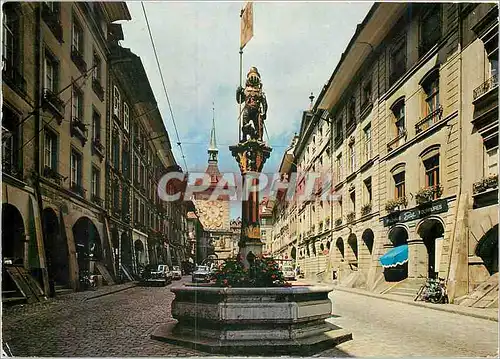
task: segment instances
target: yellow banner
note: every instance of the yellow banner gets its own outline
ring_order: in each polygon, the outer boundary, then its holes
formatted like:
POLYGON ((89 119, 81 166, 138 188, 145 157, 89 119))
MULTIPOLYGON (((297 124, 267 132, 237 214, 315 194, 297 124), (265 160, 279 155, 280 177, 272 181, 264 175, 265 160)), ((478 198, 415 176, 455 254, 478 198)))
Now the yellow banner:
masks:
POLYGON ((240 49, 243 49, 245 46, 253 36, 253 2, 251 1, 246 3, 246 5, 241 15, 241 34, 240 38, 241 40, 240 49))

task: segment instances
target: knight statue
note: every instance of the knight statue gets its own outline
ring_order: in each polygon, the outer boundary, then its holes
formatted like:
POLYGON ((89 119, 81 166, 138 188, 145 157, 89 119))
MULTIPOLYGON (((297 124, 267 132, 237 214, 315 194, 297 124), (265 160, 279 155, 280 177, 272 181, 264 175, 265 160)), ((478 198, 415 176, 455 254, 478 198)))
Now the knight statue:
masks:
POLYGON ((241 141, 247 141, 248 137, 253 140, 257 140, 262 141, 263 135, 264 125, 263 121, 266 119, 267 109, 267 103, 265 95, 262 89, 262 85, 260 75, 256 67, 251 67, 247 75, 245 86, 246 88, 238 87, 236 93, 236 97, 238 104, 242 104, 244 101, 244 107, 242 113, 242 137, 241 141))

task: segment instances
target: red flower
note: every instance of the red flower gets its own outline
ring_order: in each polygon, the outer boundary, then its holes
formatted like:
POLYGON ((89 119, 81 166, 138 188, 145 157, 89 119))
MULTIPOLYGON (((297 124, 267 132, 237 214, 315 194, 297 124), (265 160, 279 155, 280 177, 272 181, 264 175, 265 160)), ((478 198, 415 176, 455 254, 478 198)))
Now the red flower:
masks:
POLYGON ((274 273, 271 277, 272 279, 276 279, 276 275, 274 273))
POLYGON ((226 279, 224 279, 223 284, 226 285, 228 284, 228 280, 226 279))

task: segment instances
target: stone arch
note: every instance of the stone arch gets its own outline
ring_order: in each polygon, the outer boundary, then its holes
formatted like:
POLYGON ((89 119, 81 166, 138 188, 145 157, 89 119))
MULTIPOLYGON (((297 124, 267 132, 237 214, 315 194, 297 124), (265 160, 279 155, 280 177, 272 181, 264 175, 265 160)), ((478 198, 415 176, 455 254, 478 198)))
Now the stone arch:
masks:
POLYGON ((102 259, 102 246, 99 233, 94 223, 89 218, 84 216, 79 218, 72 227, 73 235, 75 243, 79 272, 80 276, 87 274, 92 274, 94 270, 94 262, 102 259))
POLYGON ((362 234, 362 240, 363 242, 366 246, 367 247, 370 254, 371 256, 373 249, 374 239, 374 235, 373 231, 369 228, 367 230, 366 228, 362 234))
POLYGON ((358 243, 356 235, 353 233, 352 232, 349 236, 347 241, 349 246, 351 249, 353 255, 356 262, 358 261, 358 243))
POLYGON ((24 221, 22 215, 16 206, 6 203, 2 203, 2 255, 3 259, 11 259, 13 264, 24 265, 26 235, 24 221))
POLYGON ((42 212, 42 224, 45 235, 44 236, 44 244, 49 281, 54 282, 54 285, 67 285, 70 281, 69 258, 69 254, 67 242, 61 234, 59 219, 54 209, 47 207, 42 212))
POLYGON ((134 246, 136 261, 136 266, 138 269, 142 266, 146 266, 146 256, 144 243, 139 239, 138 239, 134 241, 134 246))
POLYGON ((438 250, 440 247, 440 243, 435 240, 439 239, 443 239, 445 227, 441 217, 428 217, 419 222, 416 228, 416 232, 423 241, 427 252, 427 266, 429 279, 436 276, 439 268, 439 264, 440 260, 438 250))
POLYGON ((498 272, 498 223, 486 233, 480 240, 477 245, 475 249, 475 254, 483 260, 484 264, 490 275, 492 275, 498 272))
POLYGON ((297 256, 297 250, 295 246, 294 247, 293 246, 291 250, 290 257, 294 260, 298 259, 296 258, 297 256))
POLYGON ((409 237, 408 233, 408 229, 404 226, 400 225, 398 225, 391 228, 388 234, 388 237, 390 241, 394 247, 401 245, 407 244, 407 242, 409 237))
POLYGON ((337 250, 340 254, 342 259, 346 257, 345 256, 344 244, 343 240, 340 236, 336 241, 336 246, 337 250))

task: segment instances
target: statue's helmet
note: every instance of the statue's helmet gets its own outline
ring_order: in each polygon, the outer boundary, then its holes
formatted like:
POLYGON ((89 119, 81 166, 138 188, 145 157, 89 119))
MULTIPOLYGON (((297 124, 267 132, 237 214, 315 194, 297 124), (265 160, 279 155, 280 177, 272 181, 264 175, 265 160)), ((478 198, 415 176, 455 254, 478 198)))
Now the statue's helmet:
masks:
POLYGON ((248 84, 252 86, 258 86, 260 83, 260 75, 257 68, 255 67, 251 67, 247 75, 247 84, 248 84))

